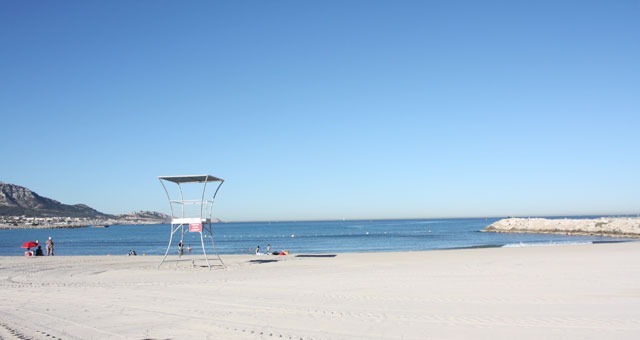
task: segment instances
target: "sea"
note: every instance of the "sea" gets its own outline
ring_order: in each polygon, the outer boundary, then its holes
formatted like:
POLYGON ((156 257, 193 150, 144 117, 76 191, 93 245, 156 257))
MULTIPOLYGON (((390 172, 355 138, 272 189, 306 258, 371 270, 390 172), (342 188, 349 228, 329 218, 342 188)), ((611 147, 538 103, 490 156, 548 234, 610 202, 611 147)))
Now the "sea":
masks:
MULTIPOLYGON (((213 243, 218 254, 253 254, 258 246, 263 253, 269 244, 271 252, 286 250, 291 254, 333 254, 353 252, 400 252, 492 247, 517 247, 620 242, 629 240, 608 237, 543 234, 513 234, 480 232, 485 227, 501 218, 447 218, 443 219, 372 220, 258 222, 226 222, 213 224, 213 243)), ((177 245, 181 237, 186 249, 190 246, 193 254, 203 254, 199 232, 189 232, 187 228, 174 234, 173 244, 169 248, 170 224, 153 225, 114 225, 107 227, 90 227, 66 229, 30 229, 0 230, 0 256, 23 256, 24 252, 20 247, 24 241, 38 241, 43 247, 46 240, 51 236, 55 244, 55 255, 127 255, 131 250, 140 255, 162 255, 168 250, 171 255, 177 253, 177 245)), ((206 254, 212 253, 211 238, 205 237, 206 254)), ((597 216, 566 217, 569 218, 593 218, 597 216)))

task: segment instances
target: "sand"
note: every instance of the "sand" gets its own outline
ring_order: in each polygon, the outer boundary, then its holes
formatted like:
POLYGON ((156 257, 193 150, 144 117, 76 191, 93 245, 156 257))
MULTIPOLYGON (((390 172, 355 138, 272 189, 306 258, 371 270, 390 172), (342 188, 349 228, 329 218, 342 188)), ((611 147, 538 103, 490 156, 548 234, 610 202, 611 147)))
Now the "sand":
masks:
POLYGON ((224 256, 228 269, 192 268, 188 262, 172 263, 157 269, 160 258, 153 256, 62 256, 37 258, 0 257, 0 338, 5 339, 514 339, 637 339, 640 331, 640 241, 613 244, 481 249, 397 253, 341 254, 331 257, 224 256))

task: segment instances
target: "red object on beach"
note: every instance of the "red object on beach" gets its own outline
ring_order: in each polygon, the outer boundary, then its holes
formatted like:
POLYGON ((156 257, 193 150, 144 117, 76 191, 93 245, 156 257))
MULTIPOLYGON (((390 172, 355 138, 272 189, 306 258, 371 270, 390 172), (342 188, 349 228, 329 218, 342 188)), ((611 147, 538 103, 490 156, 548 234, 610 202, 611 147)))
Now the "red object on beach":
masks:
POLYGON ((22 242, 21 248, 32 248, 37 246, 38 244, 35 242, 31 241, 27 241, 23 243, 22 242))

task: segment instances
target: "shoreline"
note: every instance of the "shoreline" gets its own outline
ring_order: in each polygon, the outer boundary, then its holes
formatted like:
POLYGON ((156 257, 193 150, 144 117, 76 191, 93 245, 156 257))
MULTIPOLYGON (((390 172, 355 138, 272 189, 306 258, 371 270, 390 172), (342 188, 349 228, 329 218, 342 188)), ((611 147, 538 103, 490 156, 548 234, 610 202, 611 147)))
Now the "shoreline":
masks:
MULTIPOLYGON (((326 253, 324 252, 290 252, 287 256, 262 254, 257 256, 252 252, 234 253, 219 253, 220 257, 224 258, 228 257, 247 256, 258 260, 290 258, 295 257, 323 257, 344 255, 367 254, 391 254, 418 253, 444 251, 457 251, 483 249, 518 248, 541 247, 558 247, 608 244, 636 242, 640 243, 640 239, 630 238, 625 239, 600 240, 588 241, 572 241, 520 243, 492 244, 487 244, 466 246, 445 248, 440 248, 417 250, 389 250, 367 251, 352 251, 344 252, 338 251, 326 253)), ((83 254, 79 255, 75 254, 57 254, 56 257, 126 257, 131 256, 124 252, 122 253, 94 254, 83 254)), ((5 258, 25 257, 21 248, 17 253, 10 255, 0 255, 0 259, 5 258)), ((148 254, 146 253, 138 253, 133 256, 142 257, 163 257, 163 253, 148 254)), ((185 254, 181 256, 186 259, 196 258, 203 255, 196 252, 192 254, 185 254)), ((212 254, 208 255, 210 260, 216 257, 212 254)), ((167 257, 175 256, 173 252, 170 252, 167 257)), ((49 257, 46 255, 41 256, 32 256, 37 258, 44 257, 49 257)))
POLYGON ((55 224, 22 225, 14 225, 0 224, 0 230, 30 230, 53 229, 65 229, 88 228, 99 228, 112 226, 119 225, 145 225, 166 224, 167 222, 159 220, 157 221, 131 222, 127 221, 95 221, 95 223, 89 223, 85 222, 81 223, 55 224))
POLYGON ((86 228, 92 226, 87 224, 68 224, 64 225, 20 225, 16 226, 10 225, 0 225, 0 230, 31 230, 54 229, 67 229, 86 228))
POLYGON ((640 264, 635 259, 640 250, 640 242, 612 243, 540 247, 484 248, 383 253, 342 253, 329 257, 231 255, 221 256, 228 268, 192 268, 190 263, 166 263, 157 269, 162 256, 57 256, 43 259, 7 256, 0 257, 0 291, 1 307, 0 337, 11 339, 10 333, 33 339, 57 338, 68 339, 212 338, 235 339, 392 339, 459 338, 492 339, 501 338, 634 339, 640 331, 640 264))

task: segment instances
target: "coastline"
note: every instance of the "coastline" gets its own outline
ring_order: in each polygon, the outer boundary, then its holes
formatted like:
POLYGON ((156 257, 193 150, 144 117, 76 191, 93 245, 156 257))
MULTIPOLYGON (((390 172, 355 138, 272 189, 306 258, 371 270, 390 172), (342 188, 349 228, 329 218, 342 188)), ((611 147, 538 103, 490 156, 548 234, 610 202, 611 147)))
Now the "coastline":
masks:
POLYGON ((0 230, 16 230, 21 229, 28 230, 51 229, 66 229, 83 228, 90 227, 90 224, 75 224, 53 225, 0 225, 0 230))
POLYGON ((629 217, 619 218, 601 217, 592 219, 550 218, 508 218, 497 221, 482 230, 484 232, 511 233, 530 233, 553 234, 596 236, 634 238, 640 238, 640 218, 629 217))
MULTIPOLYGON (((264 249, 270 243, 275 250, 289 250, 292 254, 333 252, 337 253, 413 251, 468 248, 553 244, 591 243, 602 241, 621 241, 626 239, 591 236, 494 234, 490 235, 479 231, 499 219, 451 219, 447 220, 401 220, 367 221, 252 223, 222 223, 214 225, 214 236, 217 250, 222 254, 245 254, 254 252, 257 245, 264 249)), ((161 255, 167 250, 169 225, 122 225, 114 224, 107 228, 43 229, 22 229, 0 230, 0 255, 22 256, 24 251, 18 247, 26 240, 41 240, 51 236, 57 243, 57 255, 94 255, 125 254, 134 249, 138 254, 161 255)), ((202 253, 195 245, 200 243, 197 234, 189 233, 184 235, 185 242, 192 245, 195 253, 202 253)))
POLYGON ((510 248, 492 248, 390 253, 348 253, 320 257, 230 255, 222 257, 228 267, 211 270, 180 262, 166 264, 157 269, 161 256, 61 256, 37 258, 0 257, 1 314, 0 337, 11 339, 7 334, 21 334, 23 338, 101 339, 180 338, 268 339, 392 339, 459 338, 493 339, 497 338, 634 339, 640 331, 640 292, 636 289, 640 278, 640 266, 635 259, 640 249, 640 241, 609 244, 510 248))
POLYGON ((27 230, 34 229, 32 230, 45 229, 72 229, 77 228, 100 227, 115 225, 144 225, 163 224, 168 222, 165 220, 150 220, 140 221, 118 220, 97 220, 92 222, 71 223, 57 224, 36 224, 38 225, 22 224, 13 225, 5 224, 0 224, 0 230, 15 230, 22 229, 27 230))

